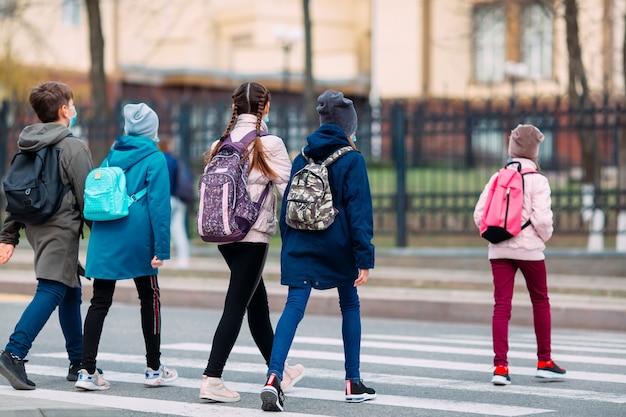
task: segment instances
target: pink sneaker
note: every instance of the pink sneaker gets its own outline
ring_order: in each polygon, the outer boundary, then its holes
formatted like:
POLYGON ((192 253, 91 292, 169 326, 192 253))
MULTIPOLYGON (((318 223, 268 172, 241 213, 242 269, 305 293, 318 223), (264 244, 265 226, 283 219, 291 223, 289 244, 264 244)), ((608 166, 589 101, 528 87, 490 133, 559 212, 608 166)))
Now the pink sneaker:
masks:
POLYGON ((286 392, 292 388, 297 382, 301 380, 304 375, 304 365, 298 364, 291 366, 285 364, 285 367, 283 371, 283 377, 282 381, 280 385, 283 392, 286 392))
POLYGON ((228 403, 240 401, 240 394, 225 387, 222 378, 203 376, 203 378, 200 390, 199 398, 206 399, 218 402, 228 403))

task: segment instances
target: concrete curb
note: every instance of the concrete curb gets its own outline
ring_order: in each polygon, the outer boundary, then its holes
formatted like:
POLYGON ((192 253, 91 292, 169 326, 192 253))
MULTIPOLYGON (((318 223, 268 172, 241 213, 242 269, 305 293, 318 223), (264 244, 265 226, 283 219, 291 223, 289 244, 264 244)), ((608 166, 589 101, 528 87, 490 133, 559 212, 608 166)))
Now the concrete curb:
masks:
MULTIPOLYGON (((472 323, 490 323, 493 306, 491 275, 485 249, 463 248, 421 248, 379 251, 377 255, 377 266, 371 273, 369 283, 359 288, 362 316, 414 320, 472 323)), ((626 331, 626 255, 614 253, 594 253, 566 250, 548 253, 549 280, 553 327, 587 328, 626 331)), ((160 269, 159 280, 162 291, 162 307, 175 306, 201 308, 222 309, 228 282, 228 270, 215 245, 193 246, 190 270, 179 271, 173 268, 173 261, 160 269)), ((36 287, 33 270, 31 249, 27 246, 16 250, 11 262, 0 266, 0 293, 32 295, 36 287)), ((272 312, 278 313, 283 310, 287 289, 279 284, 280 270, 278 250, 271 250, 264 271, 264 279, 272 312)), ((523 279, 517 278, 511 323, 519 325, 532 325, 532 310, 523 279)), ((306 311, 312 314, 340 314, 336 290, 320 291, 313 290, 306 311)), ((129 303, 138 303, 133 281, 127 280, 117 283, 115 300, 129 303)), ((84 279, 84 302, 89 303, 91 281, 84 279)))
MULTIPOLYGON (((488 291, 440 288, 421 288, 364 286, 359 289, 362 315, 366 317, 392 318, 396 319, 490 324, 493 305, 492 293, 488 291)), ((626 330, 626 297, 592 296, 585 294, 551 294, 552 320, 553 327, 602 329, 620 331, 626 330)), ((161 297, 163 308, 180 307, 222 309, 228 280, 218 278, 180 278, 160 276, 161 297)), ((318 291, 313 290, 307 308, 308 314, 340 314, 336 290, 318 291)), ((532 307, 524 288, 518 288, 514 297, 511 324, 532 326, 532 307)), ((36 282, 28 272, 21 270, 22 279, 9 281, 0 280, 0 293, 32 295, 36 288, 36 282)), ((284 306, 287 288, 276 282, 267 281, 266 286, 271 312, 280 313, 284 306)), ((131 280, 118 282, 115 294, 115 302, 137 304, 136 290, 131 280)), ((85 280, 83 290, 84 303, 88 303, 91 296, 91 281, 85 280)))

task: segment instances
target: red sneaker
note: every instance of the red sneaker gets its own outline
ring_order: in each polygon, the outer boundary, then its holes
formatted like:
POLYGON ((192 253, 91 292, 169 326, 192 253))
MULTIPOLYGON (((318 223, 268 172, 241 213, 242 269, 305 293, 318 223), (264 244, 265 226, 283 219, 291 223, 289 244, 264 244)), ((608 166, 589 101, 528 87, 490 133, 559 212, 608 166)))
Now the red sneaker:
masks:
POLYGON ((508 366, 499 365, 495 368, 491 382, 495 385, 507 385, 512 384, 509 375, 508 366))
POLYGON ((538 361, 535 377, 551 380, 561 380, 565 379, 566 370, 558 366, 553 360, 547 361, 538 361))

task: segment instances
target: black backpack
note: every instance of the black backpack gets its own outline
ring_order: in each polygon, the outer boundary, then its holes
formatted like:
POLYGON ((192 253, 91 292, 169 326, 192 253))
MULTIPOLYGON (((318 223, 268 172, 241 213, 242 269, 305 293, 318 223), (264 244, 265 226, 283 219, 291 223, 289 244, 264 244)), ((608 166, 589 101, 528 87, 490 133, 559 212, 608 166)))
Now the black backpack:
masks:
POLYGON ((59 158, 61 150, 55 148, 55 145, 49 145, 35 152, 21 151, 14 156, 7 177, 3 182, 3 186, 7 205, 6 209, 9 219, 28 224, 39 224, 44 222, 58 210, 66 193, 70 187, 62 183, 59 167, 59 158))

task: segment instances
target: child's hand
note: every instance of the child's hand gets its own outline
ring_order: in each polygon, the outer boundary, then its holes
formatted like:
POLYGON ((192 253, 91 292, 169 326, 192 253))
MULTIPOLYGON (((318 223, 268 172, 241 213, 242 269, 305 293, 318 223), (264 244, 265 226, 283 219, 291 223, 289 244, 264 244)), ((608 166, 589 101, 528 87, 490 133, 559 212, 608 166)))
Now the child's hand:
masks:
POLYGON ((151 261, 151 264, 152 268, 156 268, 164 266, 163 265, 163 261, 158 259, 156 255, 155 255, 151 261))
POLYGON ((356 287, 366 283, 368 279, 369 275, 369 269, 359 269, 359 274, 357 278, 354 282, 354 286, 356 287))
POLYGON ((4 243, 0 243, 0 264, 3 264, 7 263, 12 256, 15 246, 11 244, 4 243))

